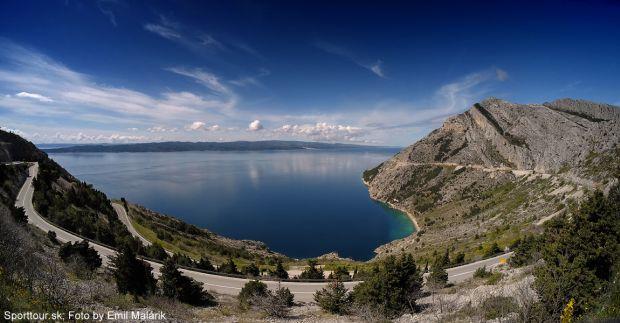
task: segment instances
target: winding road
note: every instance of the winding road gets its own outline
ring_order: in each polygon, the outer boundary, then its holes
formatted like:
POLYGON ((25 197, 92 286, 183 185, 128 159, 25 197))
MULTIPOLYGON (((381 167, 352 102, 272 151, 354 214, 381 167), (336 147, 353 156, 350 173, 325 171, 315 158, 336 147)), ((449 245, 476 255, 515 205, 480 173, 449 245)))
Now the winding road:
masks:
MULTIPOLYGON (((20 190, 15 203, 16 207, 23 207, 28 218, 28 222, 45 232, 54 231, 61 242, 76 242, 84 240, 75 234, 54 225, 38 214, 33 206, 32 200, 34 191, 33 180, 38 175, 38 163, 30 163, 29 175, 20 190)), ((231 277, 211 274, 185 269, 179 269, 186 275, 202 283, 206 289, 220 294, 237 295, 248 279, 231 277)), ((275 289, 279 286, 286 287, 294 294, 297 301, 312 302, 314 293, 326 286, 327 282, 281 282, 264 280, 270 289, 275 289)), ((448 269, 449 280, 453 282, 459 282, 472 277, 475 270, 483 266, 490 267, 497 265, 511 253, 504 255, 453 268, 448 269)), ((89 244, 101 255, 104 265, 109 264, 110 258, 116 254, 115 249, 90 241, 89 244)), ((135 235, 146 243, 151 243, 138 234, 125 214, 125 218, 122 222, 126 224, 131 234, 135 235)), ((162 265, 156 262, 145 260, 154 270, 154 275, 158 276, 162 265)), ((344 282, 345 286, 350 289, 360 282, 344 282)), ((119 211, 117 206, 115 210, 119 211)))

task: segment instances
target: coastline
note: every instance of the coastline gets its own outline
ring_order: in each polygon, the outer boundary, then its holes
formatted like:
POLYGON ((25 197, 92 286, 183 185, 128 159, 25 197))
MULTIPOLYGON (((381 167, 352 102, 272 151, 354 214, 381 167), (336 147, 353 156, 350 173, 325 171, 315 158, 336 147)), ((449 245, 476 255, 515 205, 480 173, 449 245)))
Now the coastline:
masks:
MULTIPOLYGON (((387 205, 391 208, 405 214, 413 224, 415 229, 415 230, 411 235, 415 234, 416 232, 420 231, 420 227, 415 216, 406 210, 403 209, 388 201, 382 201, 378 199, 374 198, 369 194, 369 197, 373 200, 383 203, 387 205)), ((364 185, 368 188, 369 187, 369 183, 362 177, 362 181, 364 185)))

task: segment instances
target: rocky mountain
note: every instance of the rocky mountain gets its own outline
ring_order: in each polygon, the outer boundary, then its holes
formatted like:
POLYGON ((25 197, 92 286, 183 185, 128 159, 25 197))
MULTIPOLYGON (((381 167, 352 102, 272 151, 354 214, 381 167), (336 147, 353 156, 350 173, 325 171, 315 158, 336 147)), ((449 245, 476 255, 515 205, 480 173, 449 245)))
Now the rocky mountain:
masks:
POLYGON ((475 104, 467 111, 447 119, 441 127, 380 165, 363 173, 372 198, 389 203, 411 215, 420 227, 418 233, 413 236, 378 249, 379 254, 413 248, 418 255, 433 251, 440 247, 459 248, 448 239, 466 240, 472 243, 461 244, 463 252, 472 257, 484 257, 485 243, 500 242, 501 247, 508 247, 519 235, 519 231, 530 230, 530 225, 541 221, 562 210, 589 190, 605 189, 619 177, 620 107, 580 100, 564 99, 542 104, 516 104, 493 98, 475 104))

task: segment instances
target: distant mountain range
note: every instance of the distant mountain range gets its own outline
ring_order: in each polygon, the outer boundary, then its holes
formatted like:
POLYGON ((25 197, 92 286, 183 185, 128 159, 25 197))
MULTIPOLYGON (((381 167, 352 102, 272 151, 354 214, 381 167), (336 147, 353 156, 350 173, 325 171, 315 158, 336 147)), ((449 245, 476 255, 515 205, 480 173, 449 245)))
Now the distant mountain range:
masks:
POLYGON ((357 145, 351 144, 329 143, 273 140, 271 141, 245 141, 223 142, 166 142, 146 143, 124 144, 104 144, 82 145, 75 145, 67 147, 45 147, 43 144, 40 148, 49 153, 71 153, 102 152, 170 152, 193 151, 255 151, 278 150, 289 150, 320 149, 324 150, 333 149, 385 149, 385 147, 357 145))

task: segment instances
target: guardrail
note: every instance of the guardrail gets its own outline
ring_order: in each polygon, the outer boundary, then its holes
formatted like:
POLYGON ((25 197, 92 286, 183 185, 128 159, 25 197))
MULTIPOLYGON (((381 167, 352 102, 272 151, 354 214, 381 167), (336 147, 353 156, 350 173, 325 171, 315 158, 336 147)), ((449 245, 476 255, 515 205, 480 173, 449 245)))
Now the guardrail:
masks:
MULTIPOLYGON (((268 276, 269 277, 261 276, 251 276, 239 274, 233 274, 204 270, 199 268, 186 266, 177 264, 178 267, 186 270, 198 272, 206 274, 236 278, 254 280, 258 280, 280 282, 307 282, 322 283, 334 281, 337 279, 295 279, 291 278, 287 279, 280 279, 268 276)), ((75 236, 91 243, 99 245, 114 251, 118 253, 119 252, 117 248, 84 236, 80 234, 61 227, 45 217, 39 214, 40 217, 48 224, 60 230, 62 230, 75 236)), ((141 255, 137 255, 140 259, 156 263, 163 265, 163 261, 141 255)), ((349 280, 340 280, 346 282, 361 281, 351 279, 349 280)))

